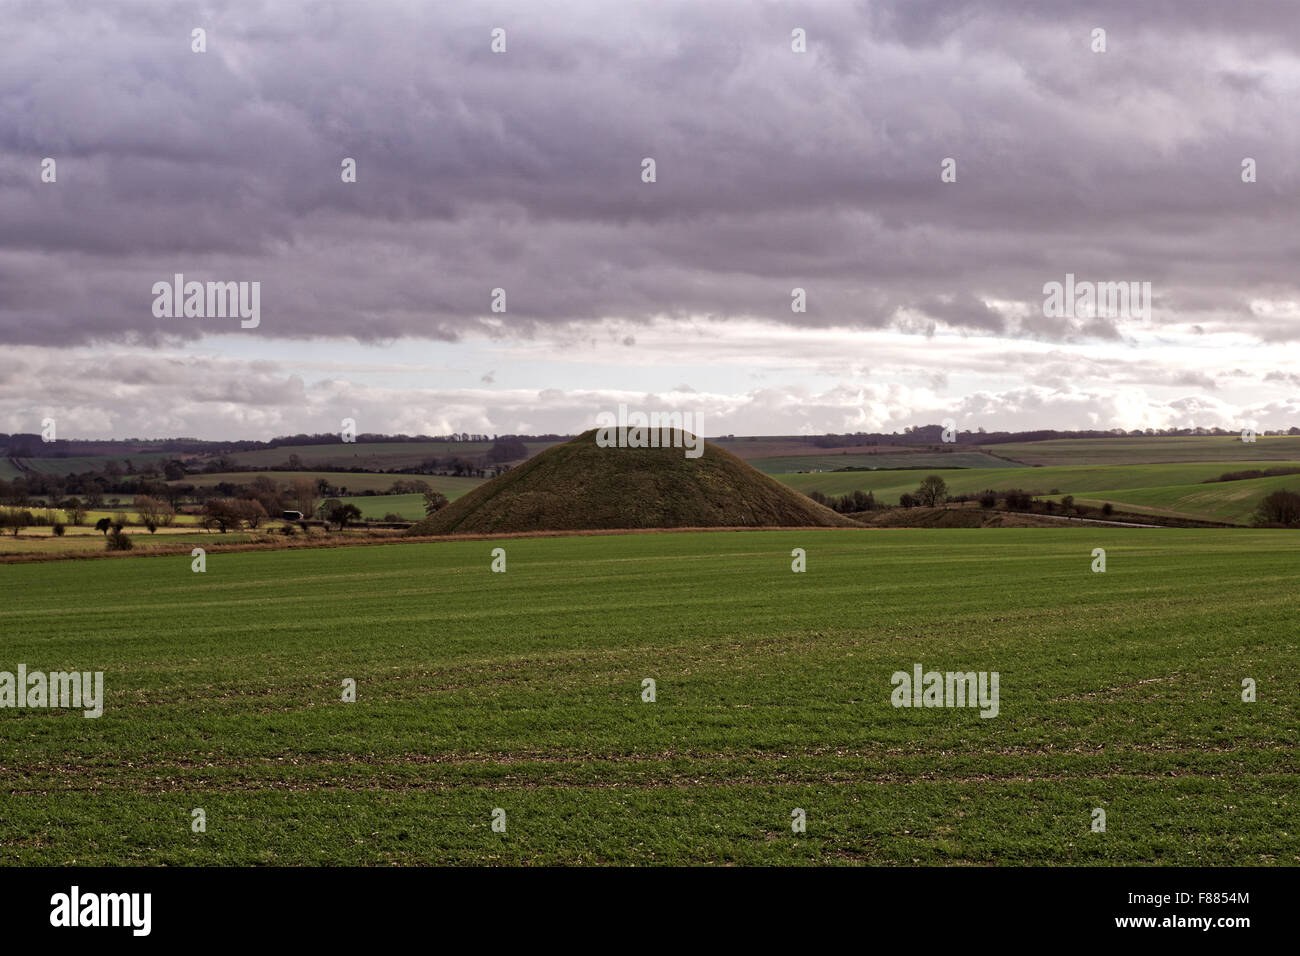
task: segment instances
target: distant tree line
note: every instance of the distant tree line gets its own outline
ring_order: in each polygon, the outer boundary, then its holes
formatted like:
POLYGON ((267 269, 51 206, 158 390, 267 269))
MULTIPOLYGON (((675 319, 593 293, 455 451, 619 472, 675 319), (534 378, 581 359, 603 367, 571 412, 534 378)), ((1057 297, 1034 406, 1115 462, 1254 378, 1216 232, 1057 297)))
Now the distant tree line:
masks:
MULTIPOLYGON (((336 432, 279 436, 270 440, 210 441, 193 438, 98 440, 75 440, 61 439, 46 443, 38 433, 0 433, 0 457, 23 458, 53 458, 119 456, 161 453, 172 455, 215 455, 275 449, 288 446, 345 444, 340 433, 336 432)), ((552 434, 531 435, 494 435, 471 433, 453 433, 449 435, 422 435, 362 433, 355 436, 355 442, 378 443, 484 443, 510 440, 539 442, 568 440, 572 436, 552 434)))
MULTIPOLYGON (((983 509, 994 509, 1001 505, 1004 510, 1018 512, 1036 512, 1083 517, 1094 512, 1091 507, 1077 503, 1072 495, 1064 495, 1059 503, 1051 498, 1041 497, 1041 493, 1017 488, 998 490, 986 490, 976 495, 950 495, 946 482, 940 474, 930 474, 925 477, 915 491, 902 493, 899 499, 898 508, 934 508, 953 503, 963 504, 976 500, 983 509)), ((808 497, 820 504, 842 513, 852 513, 891 507, 876 500, 872 492, 859 490, 837 497, 815 490, 808 493, 808 497)), ((1099 511, 1107 517, 1113 513, 1113 506, 1106 502, 1099 511)), ((1055 488, 1049 494, 1059 494, 1055 488)))
MULTIPOLYGON (((884 433, 861 432, 812 436, 770 436, 769 440, 778 437, 788 441, 805 443, 820 448, 886 445, 934 445, 951 447, 956 445, 986 445, 1067 439, 1099 439, 1129 437, 1189 437, 1196 436, 1239 437, 1241 431, 1214 427, 1152 429, 1068 430, 1046 429, 1017 432, 1000 431, 988 432, 982 429, 958 431, 954 434, 955 442, 943 442, 944 429, 941 424, 906 427, 902 432, 884 433)), ((1293 426, 1285 430, 1261 430, 1258 435, 1300 435, 1300 427, 1293 426)))
POLYGON ((1253 517, 1254 525, 1266 527, 1294 527, 1300 524, 1300 494, 1286 489, 1279 489, 1266 496, 1259 505, 1253 517))
POLYGON ((1217 477, 1205 479, 1203 483, 1227 482, 1256 478, 1286 475, 1300 473, 1300 468, 1283 466, 1260 469, 1248 469, 1239 471, 1223 473, 1217 477))
POLYGON ((815 490, 808 494, 808 497, 817 503, 841 513, 853 513, 873 510, 878 507, 872 493, 868 491, 856 490, 841 496, 829 496, 819 491, 815 490))

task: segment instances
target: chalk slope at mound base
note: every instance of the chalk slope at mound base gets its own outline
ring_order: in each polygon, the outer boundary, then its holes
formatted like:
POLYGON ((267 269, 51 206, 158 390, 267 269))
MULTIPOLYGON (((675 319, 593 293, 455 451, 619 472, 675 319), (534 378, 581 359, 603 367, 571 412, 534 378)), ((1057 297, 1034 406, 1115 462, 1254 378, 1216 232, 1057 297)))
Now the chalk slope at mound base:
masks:
POLYGON ((687 458, 679 437, 674 447, 642 448, 599 447, 594 429, 570 441, 548 449, 472 491, 408 529, 411 535, 502 533, 537 531, 707 527, 854 527, 854 523, 772 479, 730 453, 706 442, 700 457, 687 458))

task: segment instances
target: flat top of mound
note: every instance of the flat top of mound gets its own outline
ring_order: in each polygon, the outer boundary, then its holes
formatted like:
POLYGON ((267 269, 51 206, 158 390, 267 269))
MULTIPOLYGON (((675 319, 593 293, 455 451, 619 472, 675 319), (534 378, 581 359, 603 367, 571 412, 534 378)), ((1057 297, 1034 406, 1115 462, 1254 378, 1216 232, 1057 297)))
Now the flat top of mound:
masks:
POLYGON ((470 492, 408 529, 411 535, 503 533, 536 531, 702 527, 822 527, 855 526, 855 522, 843 517, 770 478, 728 452, 706 442, 701 457, 687 458, 678 435, 674 435, 678 447, 638 448, 599 447, 594 429, 565 443, 551 447, 470 492))

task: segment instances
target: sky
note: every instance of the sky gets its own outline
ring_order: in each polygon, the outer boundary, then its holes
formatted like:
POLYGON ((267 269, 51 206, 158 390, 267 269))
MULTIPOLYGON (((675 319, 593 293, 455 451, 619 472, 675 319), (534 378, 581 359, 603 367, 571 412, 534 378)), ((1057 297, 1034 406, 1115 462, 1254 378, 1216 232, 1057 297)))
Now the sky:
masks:
POLYGON ((1206 427, 1277 429, 1300 424, 1300 3, 1215 0, 878 0, 874 2, 402 2, 390 0, 159 3, 0 0, 0 432, 38 432, 53 417, 59 438, 193 437, 224 440, 339 430, 345 417, 362 433, 578 433, 616 407, 700 414, 705 435, 893 431, 952 418, 962 430, 1206 427), (256 327, 235 316, 164 314, 154 284, 258 282, 256 327), (1045 289, 1070 275, 1076 283, 1149 283, 1148 307, 1053 314, 1045 289))

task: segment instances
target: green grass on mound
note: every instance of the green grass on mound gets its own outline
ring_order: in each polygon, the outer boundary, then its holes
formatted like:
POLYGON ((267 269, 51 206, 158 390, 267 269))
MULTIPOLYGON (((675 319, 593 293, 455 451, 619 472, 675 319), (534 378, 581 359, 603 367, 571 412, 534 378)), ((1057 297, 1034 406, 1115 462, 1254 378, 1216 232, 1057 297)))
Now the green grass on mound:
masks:
POLYGON ((412 535, 460 533, 502 533, 550 530, 635 529, 695 527, 852 526, 851 522, 775 481, 728 452, 707 444, 699 458, 687 458, 682 447, 621 448, 597 446, 594 430, 541 453, 469 493, 410 529, 412 535))

